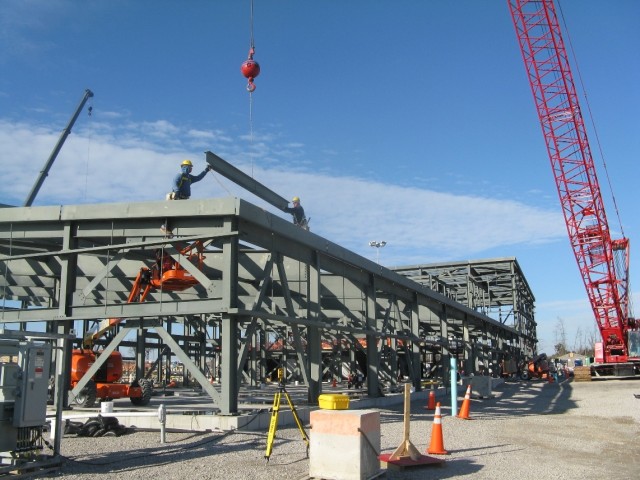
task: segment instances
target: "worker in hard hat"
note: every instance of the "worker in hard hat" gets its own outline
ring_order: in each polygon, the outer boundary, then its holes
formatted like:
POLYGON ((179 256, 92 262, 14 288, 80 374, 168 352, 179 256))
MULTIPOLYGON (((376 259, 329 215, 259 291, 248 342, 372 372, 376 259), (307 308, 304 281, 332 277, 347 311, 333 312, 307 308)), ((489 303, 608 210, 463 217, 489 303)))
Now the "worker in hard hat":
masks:
POLYGON ((172 188, 172 191, 169 195, 171 200, 181 200, 190 198, 191 194, 191 184, 199 181, 203 179, 208 171, 211 170, 211 166, 208 165, 199 175, 192 175, 191 172, 193 169, 193 163, 188 159, 181 162, 181 172, 174 177, 172 188))
POLYGON ((309 230, 308 221, 305 215, 304 210, 300 203, 300 198, 295 195, 292 200, 293 207, 286 207, 282 210, 292 215, 294 224, 306 230, 309 230))
MULTIPOLYGON (((193 164, 190 160, 186 159, 180 164, 181 172, 175 176, 173 180, 172 191, 166 196, 167 200, 180 200, 189 199, 191 195, 191 184, 199 181, 203 179, 207 173, 207 172, 213 168, 209 165, 198 175, 192 175, 191 172, 193 169, 193 164)), ((161 226, 161 231, 167 235, 172 236, 172 232, 166 223, 161 226)))

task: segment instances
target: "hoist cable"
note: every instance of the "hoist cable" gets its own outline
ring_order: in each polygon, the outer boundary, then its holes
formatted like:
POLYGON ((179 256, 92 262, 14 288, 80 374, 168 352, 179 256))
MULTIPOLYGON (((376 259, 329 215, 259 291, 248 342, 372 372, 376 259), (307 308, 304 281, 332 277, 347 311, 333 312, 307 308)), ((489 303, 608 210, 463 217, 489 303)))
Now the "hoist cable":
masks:
MULTIPOLYGON (((88 135, 87 152, 85 167, 85 174, 84 197, 84 201, 87 202, 88 179, 90 162, 91 156, 91 150, 93 131, 91 128, 88 135)), ((92 106, 93 100, 91 97, 91 103, 87 110, 88 117, 92 117, 93 105, 92 106)))
MULTIPOLYGON (((249 126, 250 134, 249 139, 250 143, 249 147, 250 149, 251 177, 254 178, 254 155, 253 120, 253 91, 249 91, 249 126)), ((253 28, 254 14, 254 1, 250 0, 250 52, 253 53, 254 49, 254 32, 253 28)))
POLYGON ((232 196, 232 194, 229 189, 228 190, 224 184, 223 184, 215 173, 213 173, 212 178, 226 191, 229 196, 232 196))
POLYGON ((250 3, 250 49, 254 49, 254 41, 253 28, 254 8, 254 4, 253 0, 251 0, 250 3))
POLYGON ((254 147, 253 124, 253 93, 249 91, 249 128, 250 132, 249 139, 250 143, 249 148, 251 163, 251 177, 254 178, 254 147))

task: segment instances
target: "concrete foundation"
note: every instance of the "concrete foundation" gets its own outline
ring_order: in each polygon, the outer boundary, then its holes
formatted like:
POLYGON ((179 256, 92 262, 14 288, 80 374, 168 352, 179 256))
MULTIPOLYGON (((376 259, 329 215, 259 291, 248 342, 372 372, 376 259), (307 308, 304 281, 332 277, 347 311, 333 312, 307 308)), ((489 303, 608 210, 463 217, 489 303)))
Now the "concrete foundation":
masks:
POLYGON ((471 378, 472 396, 475 395, 481 398, 488 398, 492 397, 492 377, 486 376, 476 376, 471 378))
POLYGON ((380 416, 378 411, 368 410, 315 410, 310 413, 311 433, 310 437, 309 474, 311 478, 316 478, 342 480, 365 480, 377 474, 380 470, 380 462, 377 455, 380 450, 380 416))

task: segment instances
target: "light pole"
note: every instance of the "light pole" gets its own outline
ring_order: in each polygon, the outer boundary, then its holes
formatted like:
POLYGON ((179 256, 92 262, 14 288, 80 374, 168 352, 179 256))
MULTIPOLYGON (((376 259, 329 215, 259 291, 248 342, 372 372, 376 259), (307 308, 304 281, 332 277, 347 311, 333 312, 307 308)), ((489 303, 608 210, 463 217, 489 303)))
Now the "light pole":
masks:
POLYGON ((369 244, 371 247, 375 247, 376 249, 376 261, 379 265, 379 254, 380 248, 384 247, 387 243, 386 241, 370 241, 369 244))

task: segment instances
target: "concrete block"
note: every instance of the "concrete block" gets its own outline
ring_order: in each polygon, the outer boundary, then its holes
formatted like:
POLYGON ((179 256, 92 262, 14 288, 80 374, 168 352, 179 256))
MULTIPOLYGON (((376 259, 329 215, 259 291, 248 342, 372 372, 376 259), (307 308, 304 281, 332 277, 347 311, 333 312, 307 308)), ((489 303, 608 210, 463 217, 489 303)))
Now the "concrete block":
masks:
POLYGON ((317 410, 311 412, 310 417, 311 428, 310 432, 309 477, 331 480, 365 480, 379 473, 380 469, 380 463, 378 456, 380 449, 380 416, 378 411, 370 410, 317 410))
POLYGON ((472 395, 474 394, 482 398, 488 398, 492 396, 492 378, 488 376, 474 376, 471 380, 472 395))

